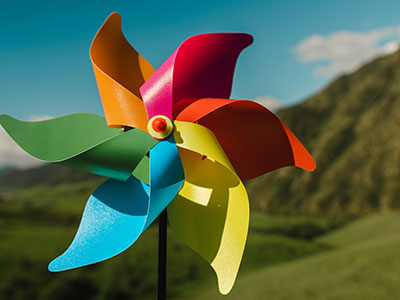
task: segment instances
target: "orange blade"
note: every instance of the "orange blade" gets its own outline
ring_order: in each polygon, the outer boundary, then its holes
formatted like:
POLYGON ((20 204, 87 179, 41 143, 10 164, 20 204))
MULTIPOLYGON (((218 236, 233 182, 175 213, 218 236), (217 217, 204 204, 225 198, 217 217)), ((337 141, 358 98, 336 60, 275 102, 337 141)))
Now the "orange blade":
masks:
POLYGON ((90 49, 90 55, 92 62, 108 126, 118 128, 126 126, 135 127, 147 131, 147 114, 139 90, 140 86, 153 74, 155 70, 126 40, 121 30, 121 19, 120 15, 116 13, 112 13, 107 19, 99 30, 94 39, 90 49))
POLYGON ((196 122, 208 128, 214 133, 239 176, 243 180, 248 180, 282 167, 289 166, 295 166, 312 171, 315 167, 315 163, 312 157, 305 148, 289 129, 270 111, 261 105, 252 101, 209 98, 204 98, 192 103, 183 109, 176 118, 177 121, 196 122))

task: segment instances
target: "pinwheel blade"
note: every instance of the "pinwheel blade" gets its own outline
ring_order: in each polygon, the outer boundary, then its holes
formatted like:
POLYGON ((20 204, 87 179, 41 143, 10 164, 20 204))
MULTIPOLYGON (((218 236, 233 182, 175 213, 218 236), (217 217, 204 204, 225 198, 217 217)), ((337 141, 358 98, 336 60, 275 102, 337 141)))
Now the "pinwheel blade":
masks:
POLYGON ((151 75, 155 70, 128 42, 125 38, 121 30, 121 19, 118 13, 112 13, 107 19, 96 35, 91 45, 90 54, 97 83, 108 125, 111 127, 120 127, 129 126, 139 128, 145 131, 147 130, 147 116, 145 108, 140 95, 139 88, 151 75))
POLYGON ((41 160, 79 169, 88 172, 120 180, 126 180, 146 154, 157 142, 147 133, 139 129, 134 129, 127 132, 107 127, 105 119, 97 114, 79 113, 44 121, 36 122, 23 122, 6 115, 0 115, 0 123, 16 143, 29 154, 41 160))
POLYGON ((49 270, 54 272, 66 270, 91 264, 108 259, 120 253, 133 244, 143 231, 147 217, 149 205, 149 199, 145 189, 142 183, 134 177, 130 177, 126 182, 117 181, 110 179, 97 188, 95 192, 90 196, 84 211, 81 222, 76 235, 73 241, 69 247, 64 253, 49 264, 49 270))
POLYGON ((184 176, 182 164, 172 135, 168 140, 160 142, 150 151, 150 160, 144 158, 141 163, 139 175, 145 176, 146 170, 150 172, 150 187, 133 176, 125 182, 116 181, 111 179, 102 184, 90 197, 87 204, 77 233, 72 243, 65 253, 50 263, 49 271, 61 271, 91 264, 107 259, 120 253, 133 244, 140 235, 157 217, 175 197, 183 184, 184 176))
POLYGON ((175 141, 173 134, 168 139, 160 142, 150 150, 150 197, 149 212, 145 227, 147 228, 170 203, 178 193, 184 182, 184 174, 182 164, 175 141))
POLYGON ((149 156, 145 155, 132 173, 132 175, 138 179, 143 182, 148 186, 150 183, 150 176, 149 169, 150 161, 149 156))
POLYGON ((315 167, 315 162, 310 154, 295 136, 279 119, 276 115, 261 105, 252 101, 208 98, 200 99, 184 108, 175 119, 182 121, 191 122, 197 122, 211 130, 216 136, 236 171, 242 180, 248 180, 279 168, 287 166, 295 166, 312 171, 315 167))
POLYGON ((235 281, 242 257, 247 237, 249 218, 249 204, 246 190, 230 163, 212 132, 201 125, 176 121, 175 124, 177 129, 175 134, 185 173, 185 182, 179 194, 168 207, 168 217, 173 231, 188 245, 208 261, 217 274, 219 289, 222 294, 228 294, 235 281))
POLYGON ((252 43, 253 39, 251 35, 243 33, 211 33, 209 34, 202 34, 191 37, 183 42, 180 46, 141 87, 140 90, 144 100, 149 119, 156 115, 164 115, 173 120, 173 104, 185 98, 190 97, 193 101, 198 98, 210 97, 227 98, 230 96, 235 65, 238 57, 241 51, 252 43))

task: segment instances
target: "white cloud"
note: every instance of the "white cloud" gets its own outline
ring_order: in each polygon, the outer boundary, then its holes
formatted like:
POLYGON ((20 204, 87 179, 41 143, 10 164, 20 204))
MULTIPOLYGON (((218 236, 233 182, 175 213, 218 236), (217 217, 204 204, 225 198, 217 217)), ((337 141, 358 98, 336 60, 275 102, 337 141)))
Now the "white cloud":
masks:
POLYGON ((385 54, 390 54, 395 52, 400 49, 400 45, 399 41, 390 41, 392 42, 387 42, 382 48, 382 53, 385 54))
MULTIPOLYGON (((0 125, 0 168, 5 167, 10 167, 22 169, 38 166, 43 163, 43 162, 31 156, 22 150, 8 135, 4 129, 0 125)), ((53 118, 46 115, 34 115, 29 118, 29 121, 38 121, 45 120, 53 118)))
POLYGON ((274 112, 278 110, 284 106, 284 104, 279 100, 271 96, 260 96, 262 97, 257 97, 253 100, 264 106, 270 110, 274 112))
POLYGON ((50 119, 54 118, 53 117, 46 115, 32 115, 29 119, 29 121, 35 122, 38 121, 42 121, 50 119))
POLYGON ((314 34, 301 41, 295 48, 295 50, 298 60, 302 63, 323 62, 315 67, 314 72, 315 77, 329 77, 344 73, 348 73, 353 71, 368 61, 378 56, 393 53, 399 49, 400 35, 400 25, 391 27, 383 28, 365 32, 339 31, 326 36, 318 34, 314 34))

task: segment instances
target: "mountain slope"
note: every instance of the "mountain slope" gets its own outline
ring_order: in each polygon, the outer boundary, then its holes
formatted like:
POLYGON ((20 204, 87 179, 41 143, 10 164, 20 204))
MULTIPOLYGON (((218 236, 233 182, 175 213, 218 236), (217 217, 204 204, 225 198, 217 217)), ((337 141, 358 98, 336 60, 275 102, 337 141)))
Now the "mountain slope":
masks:
POLYGON ((68 182, 77 182, 97 179, 99 176, 94 175, 57 165, 53 164, 46 164, 36 168, 26 170, 10 169, 0 172, 0 189, 17 189, 25 187, 30 187, 43 184, 50 186, 68 182))
POLYGON ((392 55, 378 59, 366 65, 351 75, 346 75, 339 78, 323 90, 301 104, 280 111, 278 115, 312 153, 317 163, 316 171, 309 173, 295 168, 285 168, 248 182, 247 185, 253 207, 270 212, 301 212, 311 214, 322 214, 335 216, 358 215, 374 211, 382 211, 400 207, 400 121, 400 51, 392 55))

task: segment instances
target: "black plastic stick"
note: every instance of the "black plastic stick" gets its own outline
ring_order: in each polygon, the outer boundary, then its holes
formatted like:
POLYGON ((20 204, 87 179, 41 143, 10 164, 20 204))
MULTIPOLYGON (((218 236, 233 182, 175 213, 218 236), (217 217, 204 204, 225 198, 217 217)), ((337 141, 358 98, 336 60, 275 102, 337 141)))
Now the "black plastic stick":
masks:
POLYGON ((158 300, 166 300, 166 270, 167 248, 167 210, 165 209, 160 215, 158 219, 159 225, 159 238, 158 261, 158 300))

